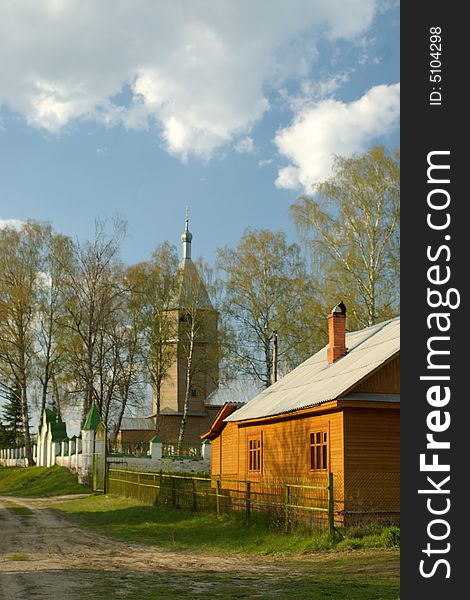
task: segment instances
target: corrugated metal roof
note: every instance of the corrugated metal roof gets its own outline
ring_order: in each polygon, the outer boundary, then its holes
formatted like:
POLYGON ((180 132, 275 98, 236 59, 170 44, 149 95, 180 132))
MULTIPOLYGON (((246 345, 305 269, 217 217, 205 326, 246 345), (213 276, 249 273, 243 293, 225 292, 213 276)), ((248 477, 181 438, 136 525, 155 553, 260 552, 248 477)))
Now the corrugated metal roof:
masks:
POLYGON ((123 417, 122 420, 120 430, 155 430, 155 424, 152 418, 146 417, 123 417))
POLYGON ((332 364, 327 363, 327 346, 311 357, 277 382, 259 394, 244 406, 225 419, 225 421, 239 421, 277 415, 317 405, 338 398, 343 395, 357 383, 398 352, 400 347, 400 317, 354 332, 346 334, 346 345, 349 350, 347 354, 332 364))
POLYGON ((212 393, 208 397, 204 402, 205 405, 216 406, 223 406, 227 403, 246 403, 257 395, 258 395, 262 387, 261 382, 250 379, 237 379, 232 381, 222 384, 212 393))

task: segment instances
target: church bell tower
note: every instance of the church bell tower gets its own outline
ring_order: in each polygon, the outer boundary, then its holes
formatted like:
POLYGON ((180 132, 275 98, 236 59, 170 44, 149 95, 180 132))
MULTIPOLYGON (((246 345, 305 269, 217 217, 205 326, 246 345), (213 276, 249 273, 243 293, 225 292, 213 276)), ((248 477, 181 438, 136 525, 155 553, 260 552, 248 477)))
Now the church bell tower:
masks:
MULTIPOLYGON (((186 398, 188 399, 188 412, 184 440, 188 442, 200 442, 200 436, 208 430, 214 417, 213 411, 206 401, 210 394, 217 389, 219 372, 218 365, 218 313, 213 307, 206 287, 191 257, 191 247, 193 236, 189 229, 188 211, 186 211, 185 229, 181 237, 182 243, 182 257, 178 272, 179 279, 173 307, 168 312, 168 316, 173 322, 174 337, 166 342, 172 355, 173 361, 162 383, 160 401, 160 421, 159 434, 162 440, 172 442, 177 440, 186 398)), ((156 410, 154 401, 154 415, 156 410)))

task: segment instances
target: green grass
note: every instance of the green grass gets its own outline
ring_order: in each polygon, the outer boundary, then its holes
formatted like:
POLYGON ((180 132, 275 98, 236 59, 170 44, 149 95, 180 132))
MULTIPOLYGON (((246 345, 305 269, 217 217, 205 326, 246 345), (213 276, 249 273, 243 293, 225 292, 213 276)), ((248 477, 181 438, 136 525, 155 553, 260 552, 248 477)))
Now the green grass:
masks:
POLYGON ((122 598, 130 600, 178 600, 182 598, 236 600, 270 599, 281 600, 399 600, 399 591, 397 582, 381 578, 367 577, 356 575, 329 574, 326 567, 317 568, 310 564, 295 572, 243 574, 234 567, 234 572, 222 573, 194 572, 185 574, 178 571, 159 570, 152 574, 121 572, 81 572, 82 582, 80 589, 81 598, 122 598))
POLYGON ((30 559, 28 555, 24 554, 12 554, 14 555, 7 556, 6 559, 10 561, 29 561, 30 559))
POLYGON ((148 544, 172 550, 191 551, 203 551, 271 555, 314 551, 329 548, 329 543, 327 535, 307 536, 300 532, 283 535, 273 529, 269 528, 264 520, 253 518, 251 525, 244 525, 242 515, 234 514, 218 517, 214 514, 200 513, 191 513, 182 509, 172 509, 165 506, 146 506, 133 499, 109 496, 93 496, 88 498, 62 503, 55 508, 80 525, 88 527, 101 534, 123 540, 148 544))
MULTIPOLYGON (((170 569, 159 568, 152 572, 118 570, 108 571, 97 569, 79 569, 67 572, 67 595, 85 600, 103 599, 154 600, 208 599, 227 600, 251 600, 255 599, 270 600, 398 600, 399 594, 397 582, 382 578, 367 577, 363 574, 344 575, 333 569, 333 573, 327 573, 332 565, 319 565, 310 563, 294 570, 288 568, 292 565, 287 564, 283 572, 244 572, 234 564, 233 570, 227 572, 201 571, 183 572, 178 569, 170 569)), ((22 589, 32 597, 37 597, 38 589, 34 579, 34 571, 25 572, 21 573, 22 589)), ((48 581, 51 589, 64 590, 63 570, 48 571, 48 581)), ((363 568, 360 561, 359 569, 363 568)))
POLYGON ((63 516, 102 535, 125 541, 137 542, 168 550, 196 552, 214 556, 214 565, 217 561, 217 556, 231 554, 233 558, 233 569, 226 572, 204 570, 192 572, 159 569, 154 574, 121 572, 110 577, 103 575, 94 590, 107 597, 137 598, 144 600, 181 598, 182 590, 191 590, 191 598, 272 598, 326 600, 397 600, 399 596, 399 551, 395 548, 379 548, 335 552, 325 536, 308 535, 306 531, 296 531, 286 535, 269 529, 264 521, 255 518, 250 525, 244 525, 239 515, 218 517, 212 514, 198 514, 162 507, 145 506, 132 499, 109 496, 92 496, 50 506, 63 516), (273 565, 273 569, 248 570, 237 567, 237 555, 253 556, 254 566, 258 555, 260 563, 273 565))
POLYGON ((29 517, 33 515, 32 511, 28 508, 27 507, 15 504, 11 504, 9 503, 5 508, 6 508, 6 510, 10 511, 14 514, 21 517, 29 517))
POLYGON ((251 524, 245 524, 241 514, 232 514, 219 517, 215 514, 201 513, 193 513, 180 509, 175 510, 165 506, 146 506, 133 499, 110 496, 93 496, 63 503, 55 508, 78 524, 92 529, 98 533, 118 539, 152 545, 172 550, 217 552, 239 554, 280 555, 306 554, 320 551, 396 547, 396 536, 395 528, 387 528, 380 533, 350 539, 346 538, 333 546, 326 533, 312 533, 311 530, 298 528, 288 534, 283 534, 269 526, 268 522, 259 515, 253 515, 251 524))
POLYGON ((77 475, 71 473, 64 467, 55 466, 50 468, 42 467, 12 468, 0 468, 0 495, 22 497, 47 497, 56 495, 60 495, 91 492, 88 487, 78 484, 77 475))

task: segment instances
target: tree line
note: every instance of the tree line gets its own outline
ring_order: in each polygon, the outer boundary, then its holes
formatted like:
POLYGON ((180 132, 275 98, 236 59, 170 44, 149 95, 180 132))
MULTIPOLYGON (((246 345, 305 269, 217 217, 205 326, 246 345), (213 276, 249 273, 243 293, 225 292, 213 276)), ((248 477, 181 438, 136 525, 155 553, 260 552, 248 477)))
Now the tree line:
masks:
MULTIPOLYGON (((83 421, 91 405, 95 402, 105 422, 118 429, 126 409, 140 403, 149 384, 154 392, 158 424, 162 384, 176 358, 176 345, 168 342, 177 338, 187 366, 185 412, 192 380, 207 366, 196 362, 194 348, 208 332, 203 322, 218 312, 217 360, 220 364, 219 380, 246 375, 269 387, 273 380, 273 339, 279 340, 277 357, 280 374, 288 372, 326 343, 326 313, 341 299, 347 305, 349 330, 365 327, 399 313, 399 155, 376 146, 361 156, 337 157, 331 179, 312 187, 312 194, 299 197, 290 209, 300 241, 289 245, 285 233, 247 229, 236 248, 220 248, 213 269, 199 259, 191 294, 181 294, 184 289, 177 250, 169 241, 159 244, 149 260, 130 266, 120 261, 119 250, 126 233, 125 222, 116 218, 111 227, 97 220, 93 239, 79 242, 54 231, 50 224, 27 222, 20 228, 0 228, 0 396, 6 401, 0 432, 0 444, 22 442, 31 458, 30 415, 33 407, 41 411, 52 398, 58 409, 70 404, 80 409, 83 421), (201 310, 202 295, 208 291, 215 311, 201 310), (184 319, 175 319, 170 316, 176 307, 183 309, 184 319)), ((179 439, 184 438, 184 414, 179 439)))

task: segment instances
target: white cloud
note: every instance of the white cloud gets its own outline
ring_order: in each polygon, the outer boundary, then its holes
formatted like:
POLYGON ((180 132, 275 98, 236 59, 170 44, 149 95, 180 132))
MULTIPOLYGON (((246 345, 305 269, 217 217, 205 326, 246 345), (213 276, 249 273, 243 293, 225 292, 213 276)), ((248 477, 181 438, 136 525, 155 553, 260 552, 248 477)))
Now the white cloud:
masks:
POLYGON ((25 223, 20 220, 16 219, 6 219, 0 218, 0 229, 7 228, 21 229, 24 224, 25 223))
POLYGON ((253 139, 251 137, 247 136, 236 143, 234 147, 235 151, 241 154, 250 154, 255 152, 256 150, 253 139))
POLYGON ((271 158, 269 159, 263 159, 258 161, 258 166, 261 167, 269 165, 273 163, 273 159, 271 158))
POLYGON ((121 123, 130 128, 152 129, 159 135, 167 151, 183 159, 193 154, 209 159, 217 148, 249 134, 251 128, 269 108, 265 90, 286 80, 306 76, 317 53, 317 44, 322 39, 359 39, 370 25, 377 9, 377 0, 262 0, 254 3, 248 0, 194 0, 186 2, 91 0, 9 0, 0 4, 0 53, 3 58, 0 73, 0 103, 17 112, 31 125, 57 134, 77 120, 91 120, 110 126, 121 123), (125 89, 129 92, 127 104, 115 100, 125 89))
POLYGON ((365 150, 373 139, 390 132, 398 125, 399 111, 399 84, 375 86, 358 100, 348 104, 332 99, 324 100, 301 109, 295 117, 291 125, 277 132, 275 142, 280 153, 290 160, 291 164, 279 170, 276 184, 278 188, 297 189, 303 187, 306 191, 310 190, 312 184, 326 179, 330 176, 334 155, 347 155, 365 150))

